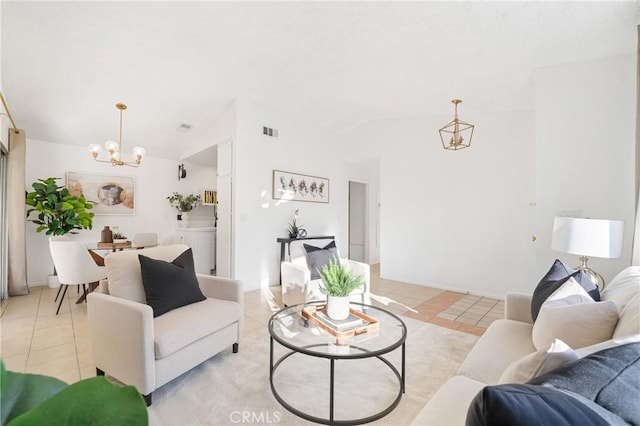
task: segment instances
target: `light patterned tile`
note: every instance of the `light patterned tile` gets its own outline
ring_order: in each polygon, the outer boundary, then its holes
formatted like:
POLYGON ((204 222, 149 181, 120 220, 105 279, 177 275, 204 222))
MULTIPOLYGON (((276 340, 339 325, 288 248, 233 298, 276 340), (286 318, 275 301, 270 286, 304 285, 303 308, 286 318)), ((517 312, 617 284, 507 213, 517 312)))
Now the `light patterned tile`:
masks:
POLYGON ((49 363, 52 359, 66 357, 76 357, 76 348, 75 341, 61 345, 38 350, 32 350, 29 352, 28 363, 29 366, 34 366, 49 363))

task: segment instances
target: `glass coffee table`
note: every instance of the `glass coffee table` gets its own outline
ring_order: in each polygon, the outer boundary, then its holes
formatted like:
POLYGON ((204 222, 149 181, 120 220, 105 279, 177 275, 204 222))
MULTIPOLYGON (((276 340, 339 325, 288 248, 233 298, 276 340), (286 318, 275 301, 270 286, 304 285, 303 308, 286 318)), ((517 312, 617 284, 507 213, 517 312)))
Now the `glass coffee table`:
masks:
POLYGON ((405 344, 407 333, 406 325, 399 317, 383 309, 353 302, 350 306, 375 319, 378 324, 373 331, 340 340, 303 316, 303 312, 325 304, 325 302, 312 302, 287 307, 274 314, 269 320, 270 344, 270 382, 272 393, 281 405, 294 414, 304 419, 321 424, 353 425, 367 423, 384 417, 397 407, 405 390, 405 344), (349 406, 346 412, 355 411, 363 404, 351 399, 355 396, 364 399, 369 410, 373 404, 373 411, 360 418, 335 418, 336 402, 349 406), (381 378, 381 385, 370 384, 371 377, 380 374, 389 376, 381 378), (387 392, 392 391, 391 395, 382 401, 376 399, 382 388, 387 392), (305 397, 305 389, 315 385, 327 388, 322 393, 311 389, 305 397), (350 386, 356 386, 336 401, 337 392, 350 386), (320 404, 321 411, 328 410, 328 417, 318 413, 318 407, 309 407, 320 404), (391 352, 400 366, 400 371, 390 359, 391 352), (325 398, 328 390, 328 404, 314 400, 325 398), (275 341, 280 345, 279 354, 275 355, 275 341), (363 385, 352 385, 357 380, 364 380, 363 385), (289 379, 276 377, 280 374, 288 375, 289 379), (364 371, 358 372, 358 367, 364 367, 364 371), (329 360, 326 364, 318 359, 329 360), (342 368, 337 373, 338 363, 342 368), (400 347, 400 354, 394 352, 400 347))

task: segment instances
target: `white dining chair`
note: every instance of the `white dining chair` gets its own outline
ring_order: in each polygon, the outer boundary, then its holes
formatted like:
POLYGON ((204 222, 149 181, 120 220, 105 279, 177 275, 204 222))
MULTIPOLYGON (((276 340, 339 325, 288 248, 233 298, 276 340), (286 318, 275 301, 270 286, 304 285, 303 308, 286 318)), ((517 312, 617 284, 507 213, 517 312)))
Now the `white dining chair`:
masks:
POLYGON ((107 275, 105 267, 98 266, 93 259, 86 248, 79 242, 67 240, 60 240, 52 239, 49 243, 50 250, 58 276, 60 283, 64 288, 56 313, 57 315, 63 302, 69 285, 82 285, 85 298, 87 291, 85 285, 105 279, 107 275))
POLYGON ((133 240, 133 246, 138 248, 151 247, 158 245, 158 233, 139 233, 134 235, 133 240))

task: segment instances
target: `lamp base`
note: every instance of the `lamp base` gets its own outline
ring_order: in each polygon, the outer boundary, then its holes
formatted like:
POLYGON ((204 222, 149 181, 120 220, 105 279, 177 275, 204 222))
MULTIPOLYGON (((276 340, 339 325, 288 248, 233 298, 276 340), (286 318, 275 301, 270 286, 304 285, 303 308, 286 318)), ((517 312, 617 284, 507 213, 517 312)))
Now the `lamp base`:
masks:
POLYGON ((575 268, 577 271, 581 271, 588 279, 596 285, 599 291, 603 290, 605 285, 605 281, 603 277, 598 273, 587 266, 588 257, 584 256, 580 256, 581 265, 575 268))

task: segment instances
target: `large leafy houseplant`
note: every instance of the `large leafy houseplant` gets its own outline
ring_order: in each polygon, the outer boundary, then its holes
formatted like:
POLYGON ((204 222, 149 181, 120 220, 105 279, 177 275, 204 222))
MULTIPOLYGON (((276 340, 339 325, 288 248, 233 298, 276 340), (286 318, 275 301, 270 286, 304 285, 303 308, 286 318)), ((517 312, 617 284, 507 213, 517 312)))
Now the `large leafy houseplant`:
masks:
POLYGON ((144 400, 134 386, 120 386, 110 383, 103 377, 93 377, 69 385, 53 377, 7 371, 0 359, 0 426, 43 425, 91 425, 102 426, 121 425, 140 426, 148 424, 148 414, 144 400))
POLYGON ((46 231, 46 235, 53 235, 58 236, 73 233, 80 229, 92 229, 94 213, 86 211, 92 209, 93 204, 85 199, 84 195, 78 196, 72 195, 66 187, 57 186, 56 178, 51 177, 46 179, 40 179, 32 184, 34 191, 26 193, 26 205, 33 207, 27 210, 27 218, 35 211, 38 218, 29 220, 37 225, 36 232, 46 231))

